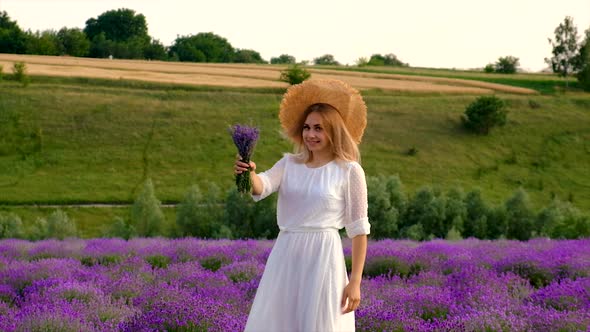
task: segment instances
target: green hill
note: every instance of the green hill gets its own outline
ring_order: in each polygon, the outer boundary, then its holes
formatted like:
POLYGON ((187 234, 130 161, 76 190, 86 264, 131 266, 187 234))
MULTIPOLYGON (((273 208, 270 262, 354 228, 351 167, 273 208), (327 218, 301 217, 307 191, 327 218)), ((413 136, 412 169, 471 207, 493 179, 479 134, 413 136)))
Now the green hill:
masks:
MULTIPOLYGON (((261 138, 253 156, 261 171, 269 167, 284 153, 291 150, 291 145, 281 137, 277 113, 283 89, 212 88, 84 79, 40 79, 26 88, 9 81, 0 82, 0 202, 9 210, 11 205, 25 203, 131 202, 145 174, 152 178, 159 198, 165 202, 178 202, 192 183, 204 186, 210 180, 224 189, 233 187, 232 165, 236 152, 227 130, 231 124, 244 123, 261 127, 261 138)), ((369 90, 363 92, 369 110, 367 130, 361 145, 362 163, 368 176, 398 174, 410 193, 424 185, 446 188, 457 184, 467 191, 478 186, 492 203, 500 203, 519 187, 526 189, 536 207, 545 205, 554 197, 571 201, 584 211, 590 209, 590 94, 575 93, 527 96, 519 95, 497 95, 508 102, 508 124, 495 130, 488 136, 475 136, 461 128, 460 117, 475 95, 457 95, 402 93, 369 90), (412 148, 417 154, 407 153, 412 148)), ((25 208, 12 209, 28 215, 25 208)))

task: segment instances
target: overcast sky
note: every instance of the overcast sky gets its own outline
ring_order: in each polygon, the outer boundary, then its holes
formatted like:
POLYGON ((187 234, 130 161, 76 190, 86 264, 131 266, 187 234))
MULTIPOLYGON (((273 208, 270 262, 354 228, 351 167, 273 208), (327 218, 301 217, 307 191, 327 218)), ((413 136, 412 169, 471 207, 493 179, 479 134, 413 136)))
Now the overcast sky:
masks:
POLYGON ((590 26, 590 0, 405 0, 299 0, 291 1, 267 0, 0 0, 0 11, 4 11, 25 30, 59 29, 63 26, 84 28, 86 20, 111 9, 130 8, 145 16, 148 24, 149 34, 167 46, 171 45, 176 37, 203 32, 212 32, 226 38, 235 48, 254 49, 266 60, 284 53, 295 56, 298 61, 307 60, 329 53, 342 63, 354 64, 359 57, 368 57, 375 53, 395 53, 401 61, 417 67, 452 68, 465 69, 485 66, 503 56, 511 55, 520 58, 521 69, 537 71, 546 67, 543 58, 550 56, 551 48, 547 40, 566 16, 572 16, 580 37, 590 26))

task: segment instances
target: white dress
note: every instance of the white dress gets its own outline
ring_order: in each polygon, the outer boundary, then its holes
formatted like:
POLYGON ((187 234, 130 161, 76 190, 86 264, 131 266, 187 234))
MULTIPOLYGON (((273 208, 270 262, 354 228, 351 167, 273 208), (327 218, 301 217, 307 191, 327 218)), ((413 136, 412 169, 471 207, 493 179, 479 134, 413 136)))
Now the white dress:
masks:
POLYGON ((343 162, 333 161, 318 168, 310 168, 304 164, 295 162, 293 154, 287 154, 270 169, 259 174, 263 184, 263 193, 252 196, 257 201, 278 190, 277 220, 280 231, 269 257, 250 311, 245 331, 281 332, 286 331, 312 332, 355 331, 354 312, 343 315, 341 305, 342 293, 348 281, 341 239, 337 231, 345 226, 348 237, 369 233, 370 227, 367 216, 367 192, 364 171, 357 162, 343 162))

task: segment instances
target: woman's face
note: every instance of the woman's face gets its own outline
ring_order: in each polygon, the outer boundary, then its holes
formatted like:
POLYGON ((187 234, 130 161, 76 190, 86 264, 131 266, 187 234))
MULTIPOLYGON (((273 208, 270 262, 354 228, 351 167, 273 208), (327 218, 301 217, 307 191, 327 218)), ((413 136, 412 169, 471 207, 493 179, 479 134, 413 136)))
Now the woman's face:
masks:
POLYGON ((327 134, 323 125, 322 117, 316 112, 311 112, 307 117, 304 124, 303 129, 302 135, 304 143, 309 151, 318 153, 328 152, 330 149, 330 145, 327 134))

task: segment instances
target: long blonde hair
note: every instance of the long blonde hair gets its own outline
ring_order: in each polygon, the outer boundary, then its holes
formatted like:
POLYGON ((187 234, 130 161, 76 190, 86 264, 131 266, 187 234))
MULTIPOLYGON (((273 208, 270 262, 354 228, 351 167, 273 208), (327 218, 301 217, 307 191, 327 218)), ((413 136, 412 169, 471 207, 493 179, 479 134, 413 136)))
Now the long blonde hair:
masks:
POLYGON ((295 151, 297 160, 304 163, 312 160, 313 156, 304 143, 302 138, 304 124, 309 114, 315 112, 321 116, 324 129, 332 151, 336 159, 346 161, 353 161, 360 162, 360 153, 357 144, 355 143, 347 129, 341 116, 337 109, 330 105, 325 103, 317 103, 308 107, 301 118, 298 128, 298 140, 295 144, 295 151))

